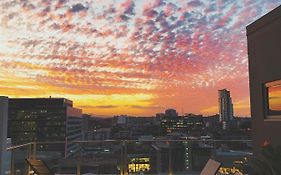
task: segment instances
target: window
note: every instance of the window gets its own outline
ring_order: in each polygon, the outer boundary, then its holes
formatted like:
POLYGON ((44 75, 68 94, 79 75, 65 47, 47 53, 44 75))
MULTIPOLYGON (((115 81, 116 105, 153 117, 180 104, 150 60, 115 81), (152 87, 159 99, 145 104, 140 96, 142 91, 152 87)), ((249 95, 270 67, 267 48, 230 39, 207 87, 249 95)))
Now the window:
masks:
POLYGON ((277 80, 277 81, 270 82, 265 84, 266 105, 266 118, 271 119, 281 119, 281 80, 277 80))

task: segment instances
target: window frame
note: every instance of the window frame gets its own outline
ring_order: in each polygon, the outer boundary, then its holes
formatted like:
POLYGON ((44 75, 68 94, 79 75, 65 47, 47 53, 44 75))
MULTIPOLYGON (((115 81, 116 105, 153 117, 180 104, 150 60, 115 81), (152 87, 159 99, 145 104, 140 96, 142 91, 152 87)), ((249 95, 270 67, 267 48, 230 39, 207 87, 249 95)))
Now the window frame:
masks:
POLYGON ((268 89, 273 86, 279 85, 281 88, 281 79, 277 79, 279 80, 275 80, 268 82, 264 83, 263 88, 263 96, 264 106, 263 104, 264 112, 264 120, 269 121, 281 121, 281 111, 280 114, 275 114, 277 115, 270 114, 269 109, 270 111, 269 100, 269 94, 268 89))

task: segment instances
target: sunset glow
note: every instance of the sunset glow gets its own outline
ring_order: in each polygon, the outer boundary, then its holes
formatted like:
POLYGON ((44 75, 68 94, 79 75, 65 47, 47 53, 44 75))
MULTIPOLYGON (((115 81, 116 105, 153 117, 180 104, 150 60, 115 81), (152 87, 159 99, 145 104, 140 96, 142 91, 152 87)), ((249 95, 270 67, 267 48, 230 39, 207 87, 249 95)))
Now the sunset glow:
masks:
POLYGON ((167 108, 175 108, 180 113, 199 113, 208 115, 218 113, 218 97, 217 90, 225 88, 230 90, 234 105, 234 114, 240 116, 249 116, 249 97, 247 48, 245 27, 280 4, 279 0, 149 0, 54 0, 0 0, 0 95, 12 97, 64 97, 74 101, 75 106, 82 108, 84 113, 99 115, 110 115, 125 114, 143 116, 148 116, 163 111, 167 108))

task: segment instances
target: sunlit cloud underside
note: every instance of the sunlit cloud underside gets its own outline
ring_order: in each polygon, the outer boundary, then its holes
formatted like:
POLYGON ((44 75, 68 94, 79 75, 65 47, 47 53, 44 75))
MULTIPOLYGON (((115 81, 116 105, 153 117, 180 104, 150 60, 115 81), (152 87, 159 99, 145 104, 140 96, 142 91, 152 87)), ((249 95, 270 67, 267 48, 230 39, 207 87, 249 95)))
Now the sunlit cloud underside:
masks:
POLYGON ((175 108, 181 113, 193 112, 194 113, 213 114, 217 113, 217 89, 228 88, 231 92, 233 98, 236 115, 244 116, 249 114, 249 103, 247 57, 247 51, 245 27, 280 4, 277 0, 208 0, 204 1, 194 0, 141 0, 137 1, 129 0, 122 1, 100 0, 56 0, 29 1, 25 0, 0 0, 0 94, 12 97, 65 97, 74 101, 75 105, 83 109, 85 113, 101 115, 127 114, 136 115, 152 115, 169 107, 175 108))

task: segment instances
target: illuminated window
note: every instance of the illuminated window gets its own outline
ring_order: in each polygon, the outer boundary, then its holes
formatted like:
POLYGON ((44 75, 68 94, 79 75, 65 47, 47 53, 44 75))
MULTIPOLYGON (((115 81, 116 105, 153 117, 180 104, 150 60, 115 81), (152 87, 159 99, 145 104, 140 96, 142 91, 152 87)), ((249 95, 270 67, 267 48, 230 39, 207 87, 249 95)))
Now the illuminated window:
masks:
POLYGON ((266 118, 273 119, 281 119, 281 80, 277 80, 279 81, 275 81, 268 83, 265 84, 265 94, 266 102, 265 107, 266 105, 266 112, 265 110, 266 116, 266 118))
POLYGON ((150 164, 144 163, 146 164, 135 164, 133 163, 128 165, 129 171, 130 172, 134 173, 135 172, 148 172, 150 169, 150 164))

